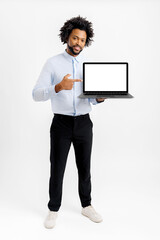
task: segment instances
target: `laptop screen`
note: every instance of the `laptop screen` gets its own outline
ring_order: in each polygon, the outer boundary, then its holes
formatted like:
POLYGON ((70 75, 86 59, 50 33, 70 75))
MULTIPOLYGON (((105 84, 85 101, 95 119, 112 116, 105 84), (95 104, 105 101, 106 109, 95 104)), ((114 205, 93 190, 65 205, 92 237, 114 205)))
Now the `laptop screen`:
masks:
POLYGON ((128 92, 128 63, 126 62, 84 62, 83 65, 83 91, 86 92, 128 92))

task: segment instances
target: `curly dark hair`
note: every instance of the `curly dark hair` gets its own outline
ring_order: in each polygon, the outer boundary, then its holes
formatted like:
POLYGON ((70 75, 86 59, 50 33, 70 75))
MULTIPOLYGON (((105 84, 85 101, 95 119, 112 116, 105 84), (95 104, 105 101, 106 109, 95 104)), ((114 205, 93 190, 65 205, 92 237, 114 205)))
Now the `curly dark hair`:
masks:
POLYGON ((85 46, 87 46, 91 45, 91 42, 94 41, 92 38, 94 35, 93 29, 92 27, 92 23, 86 20, 86 18, 83 18, 79 15, 78 17, 74 17, 66 21, 63 26, 60 30, 60 34, 58 34, 58 35, 63 43, 63 44, 67 43, 69 36, 72 31, 72 30, 77 28, 85 31, 87 35, 87 39, 86 40, 85 46))

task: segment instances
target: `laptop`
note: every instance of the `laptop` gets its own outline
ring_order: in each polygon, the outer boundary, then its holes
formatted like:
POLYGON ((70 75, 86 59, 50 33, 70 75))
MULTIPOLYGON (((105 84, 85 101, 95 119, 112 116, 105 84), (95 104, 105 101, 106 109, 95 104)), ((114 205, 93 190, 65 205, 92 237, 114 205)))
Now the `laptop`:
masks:
POLYGON ((126 62, 84 62, 83 65, 83 93, 78 97, 83 98, 133 98, 133 97, 128 91, 129 86, 128 81, 128 63, 126 62))

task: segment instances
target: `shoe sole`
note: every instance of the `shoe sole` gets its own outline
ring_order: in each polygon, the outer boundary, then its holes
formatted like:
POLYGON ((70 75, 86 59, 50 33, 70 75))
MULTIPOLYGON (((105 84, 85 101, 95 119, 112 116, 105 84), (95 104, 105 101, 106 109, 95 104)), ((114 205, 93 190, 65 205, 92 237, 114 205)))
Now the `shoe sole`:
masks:
POLYGON ((47 229, 51 229, 55 227, 55 225, 50 227, 49 227, 44 224, 44 227, 47 229))

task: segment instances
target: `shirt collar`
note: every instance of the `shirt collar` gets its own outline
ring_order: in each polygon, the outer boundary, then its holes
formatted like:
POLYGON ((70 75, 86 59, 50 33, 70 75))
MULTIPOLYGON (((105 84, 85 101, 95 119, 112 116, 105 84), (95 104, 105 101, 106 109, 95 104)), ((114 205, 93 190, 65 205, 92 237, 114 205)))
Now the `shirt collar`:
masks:
POLYGON ((66 58, 71 62, 73 61, 71 60, 77 60, 75 61, 80 62, 82 58, 82 54, 81 53, 79 54, 75 57, 74 57, 71 55, 67 53, 66 48, 64 52, 65 53, 63 53, 66 58))

